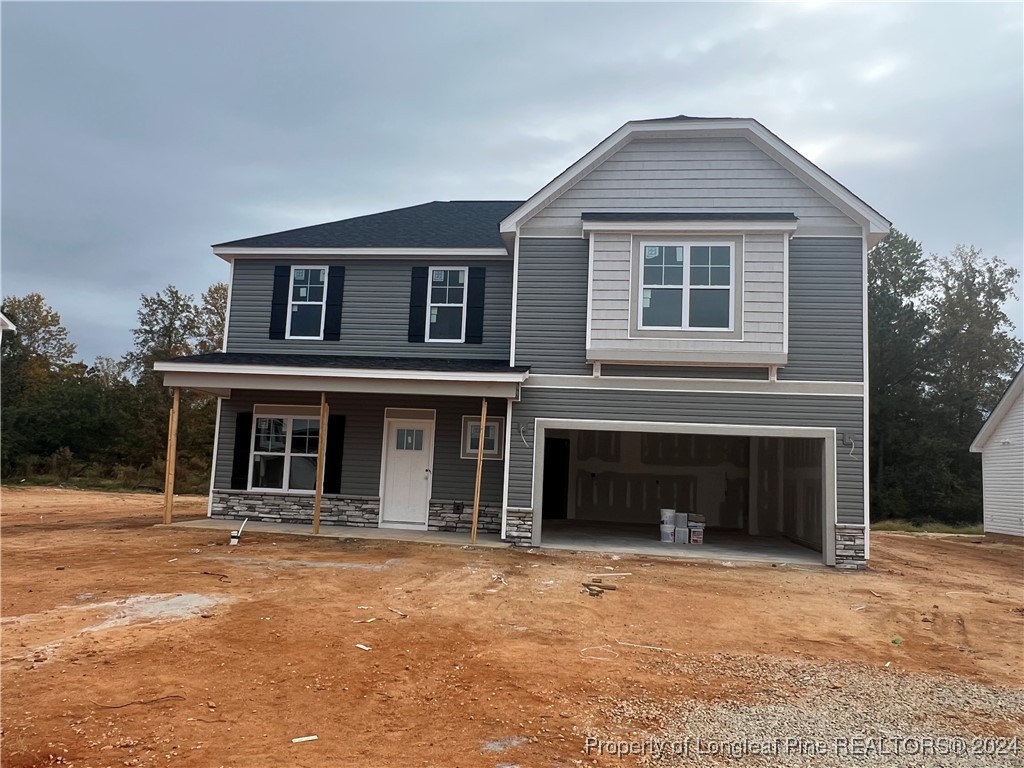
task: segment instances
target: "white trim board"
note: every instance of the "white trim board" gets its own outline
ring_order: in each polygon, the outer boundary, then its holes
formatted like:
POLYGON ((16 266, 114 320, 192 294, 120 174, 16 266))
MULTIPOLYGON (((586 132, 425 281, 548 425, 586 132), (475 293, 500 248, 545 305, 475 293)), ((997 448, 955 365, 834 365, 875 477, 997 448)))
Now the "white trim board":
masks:
POLYGON ((543 519, 542 499, 545 433, 546 429, 661 433, 674 434, 721 435, 745 437, 789 437, 822 439, 824 443, 822 457, 823 506, 822 559, 826 565, 835 566, 836 527, 838 523, 838 509, 837 456, 836 452, 837 430, 833 427, 766 426, 732 424, 714 425, 703 423, 691 423, 582 419, 538 418, 534 422, 532 461, 531 509, 533 516, 533 546, 541 546, 543 519))
POLYGON ((266 248, 244 247, 221 247, 213 246, 214 254, 230 262, 235 257, 243 257, 257 259, 278 259, 282 257, 363 257, 368 258, 391 257, 431 258, 435 257, 462 258, 508 258, 511 253, 504 247, 486 248, 343 248, 266 248))
POLYGON ((187 387, 230 398, 232 390, 298 391, 305 392, 372 392, 382 394, 401 394, 513 398, 518 400, 520 383, 511 381, 439 379, 405 379, 399 376, 387 378, 357 378, 334 375, 242 374, 216 372, 182 372, 167 369, 164 373, 164 385, 170 387, 187 387))
POLYGON ((520 383, 526 380, 527 372, 497 373, 475 372, 454 372, 394 369, 319 368, 313 367, 258 365, 239 365, 212 363, 178 363, 173 360, 154 363, 154 370, 179 373, 212 373, 246 375, 274 375, 347 378, 386 379, 394 378, 427 381, 458 381, 520 383))
POLYGON ((747 234, 768 233, 791 233, 796 231, 796 222, 709 221, 590 221, 582 220, 582 231, 584 235, 595 232, 633 234, 639 233, 672 236, 684 236, 714 233, 743 233, 747 234))
POLYGON ((706 392, 724 394, 761 394, 865 397, 865 384, 858 382, 794 381, 749 380, 745 379, 690 379, 616 376, 562 375, 537 374, 532 376, 522 385, 527 388, 606 390, 693 392, 706 392))

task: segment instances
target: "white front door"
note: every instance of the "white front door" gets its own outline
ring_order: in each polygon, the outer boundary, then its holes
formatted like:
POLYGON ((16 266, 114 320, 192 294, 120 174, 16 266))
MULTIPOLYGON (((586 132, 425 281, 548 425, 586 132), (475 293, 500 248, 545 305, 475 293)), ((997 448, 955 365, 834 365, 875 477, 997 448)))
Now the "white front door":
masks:
POLYGON ((385 438, 383 492, 381 502, 380 526, 425 529, 427 525, 431 483, 434 422, 419 420, 388 420, 385 438))

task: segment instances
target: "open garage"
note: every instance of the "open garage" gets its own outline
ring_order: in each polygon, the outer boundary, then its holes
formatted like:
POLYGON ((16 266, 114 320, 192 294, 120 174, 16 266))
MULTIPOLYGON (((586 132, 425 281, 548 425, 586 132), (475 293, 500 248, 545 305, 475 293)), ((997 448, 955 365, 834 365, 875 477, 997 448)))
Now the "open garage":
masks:
POLYGON ((834 562, 834 431, 820 429, 784 427, 775 428, 666 424, 622 424, 619 429, 560 426, 557 419, 538 426, 537 484, 540 500, 541 545, 600 550, 626 550, 721 559, 764 559, 788 562, 834 562), (663 542, 660 527, 664 508, 687 514, 690 525, 703 523, 703 544, 690 544, 681 528, 676 542, 663 542))

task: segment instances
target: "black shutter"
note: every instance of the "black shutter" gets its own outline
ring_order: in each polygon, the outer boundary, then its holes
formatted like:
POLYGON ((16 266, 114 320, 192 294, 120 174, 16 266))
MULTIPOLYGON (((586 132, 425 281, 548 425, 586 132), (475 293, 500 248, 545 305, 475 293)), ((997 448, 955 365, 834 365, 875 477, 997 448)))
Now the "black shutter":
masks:
POLYGON ((421 343, 425 341, 427 297, 428 285, 428 267, 413 267, 412 272, 409 319, 408 342, 413 343, 421 343))
POLYGON ((467 310, 465 342, 469 344, 481 344, 483 339, 484 304, 485 288, 485 275, 486 269, 482 267, 471 267, 468 271, 467 302, 467 310))
POLYGON ((269 334, 269 339, 285 339, 287 319, 288 299, 290 287, 290 267, 286 265, 275 265, 269 334))
POLYGON ((345 422, 345 416, 329 416, 326 440, 323 489, 324 493, 337 494, 341 492, 342 460, 343 456, 345 422))
POLYGON ((252 433, 253 414, 249 412, 238 412, 236 416, 233 456, 232 460, 231 489, 236 490, 246 490, 248 485, 249 462, 252 433))
POLYGON ((339 341, 342 316, 342 306, 344 290, 345 272, 344 266, 329 266, 328 273, 324 330, 324 341, 339 341))

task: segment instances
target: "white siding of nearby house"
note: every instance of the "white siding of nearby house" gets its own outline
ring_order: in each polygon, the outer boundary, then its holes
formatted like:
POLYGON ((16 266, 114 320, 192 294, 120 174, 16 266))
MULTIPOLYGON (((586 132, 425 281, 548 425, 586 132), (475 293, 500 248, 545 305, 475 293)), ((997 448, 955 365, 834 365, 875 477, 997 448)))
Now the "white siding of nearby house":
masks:
POLYGON ((1024 536, 1024 397, 1019 393, 982 450, 984 507, 984 530, 988 533, 1024 536))

